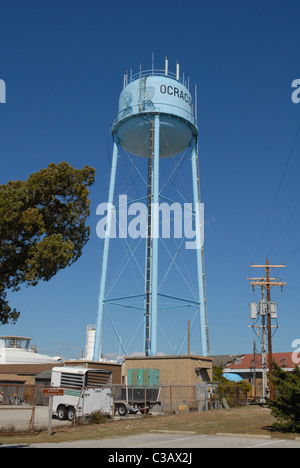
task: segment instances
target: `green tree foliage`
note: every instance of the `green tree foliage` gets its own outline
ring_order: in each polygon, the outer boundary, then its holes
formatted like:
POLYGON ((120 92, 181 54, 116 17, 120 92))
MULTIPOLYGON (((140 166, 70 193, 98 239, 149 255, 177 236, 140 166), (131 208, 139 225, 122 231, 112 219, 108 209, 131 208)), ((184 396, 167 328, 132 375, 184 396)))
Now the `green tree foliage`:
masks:
POLYGON ((90 214, 89 188, 94 182, 95 170, 87 166, 82 169, 75 169, 66 162, 56 164, 52 163, 45 169, 33 174, 25 181, 10 181, 6 184, 0 186, 0 324, 15 322, 21 313, 11 308, 6 298, 8 290, 16 291, 20 289, 21 285, 37 285, 40 280, 49 281, 58 271, 71 265, 81 256, 83 247, 89 239, 90 229, 86 224, 86 219, 90 214))
POLYGON ((213 366, 213 382, 218 384, 217 390, 216 394, 219 399, 226 398, 230 406, 237 406, 246 401, 247 397, 252 391, 252 387, 249 383, 245 381, 235 382, 227 380, 224 374, 224 369, 222 365, 213 366))
POLYGON ((283 371, 274 361, 272 364, 272 374, 268 374, 269 378, 273 384, 274 388, 274 401, 269 403, 272 414, 279 421, 275 425, 278 429, 296 432, 300 432, 300 369, 296 366, 292 372, 283 371))
POLYGON ((223 377, 224 367, 220 364, 213 366, 213 381, 216 382, 224 381, 227 380, 223 377))

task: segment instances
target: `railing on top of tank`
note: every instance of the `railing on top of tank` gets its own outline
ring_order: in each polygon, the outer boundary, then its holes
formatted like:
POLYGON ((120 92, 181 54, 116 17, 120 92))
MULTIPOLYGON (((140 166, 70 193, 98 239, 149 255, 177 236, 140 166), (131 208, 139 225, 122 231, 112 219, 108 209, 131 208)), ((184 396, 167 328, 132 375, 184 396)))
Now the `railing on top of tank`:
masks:
POLYGON ((166 103, 155 103, 155 105, 150 101, 145 101, 145 102, 128 107, 120 111, 114 119, 112 123, 111 128, 113 128, 117 123, 126 118, 134 115, 138 115, 141 113, 145 113, 149 114, 154 113, 169 114, 181 117, 185 114, 186 120, 193 124, 197 129, 197 121, 194 116, 192 112, 188 112, 181 107, 166 103), (180 110, 180 114, 176 113, 176 109, 180 110), (168 108, 168 112, 166 111, 168 108))
POLYGON ((150 69, 146 70, 140 70, 138 73, 132 74, 132 70, 130 74, 131 75, 125 75, 125 86, 130 83, 142 77, 149 76, 163 76, 168 77, 174 79, 179 82, 185 86, 186 86, 186 83, 184 77, 179 77, 179 79, 177 79, 177 74, 173 72, 167 71, 167 74, 165 69, 150 69))

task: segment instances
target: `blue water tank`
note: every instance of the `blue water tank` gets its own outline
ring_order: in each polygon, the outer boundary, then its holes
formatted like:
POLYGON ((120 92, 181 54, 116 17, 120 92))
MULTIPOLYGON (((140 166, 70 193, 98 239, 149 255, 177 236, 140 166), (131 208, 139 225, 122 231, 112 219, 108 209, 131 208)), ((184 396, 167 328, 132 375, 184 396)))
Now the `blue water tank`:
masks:
POLYGON ((153 115, 158 113, 160 117, 160 157, 167 157, 174 156, 184 151, 189 145, 194 135, 198 134, 196 122, 194 116, 192 97, 189 91, 180 80, 167 76, 162 72, 155 75, 146 72, 142 72, 131 79, 121 92, 119 102, 118 116, 113 125, 113 133, 117 132, 119 141, 122 147, 131 154, 143 157, 149 157, 151 144, 150 139, 150 121, 153 115))

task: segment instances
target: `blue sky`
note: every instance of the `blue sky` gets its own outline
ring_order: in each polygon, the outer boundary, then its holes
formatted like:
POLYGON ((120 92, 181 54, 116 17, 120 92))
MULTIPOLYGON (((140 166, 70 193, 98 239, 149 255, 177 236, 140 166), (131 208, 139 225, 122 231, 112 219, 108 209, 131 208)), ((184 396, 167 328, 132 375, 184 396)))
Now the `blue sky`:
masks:
MULTIPOLYGON (((1 8, 0 55, 0 78, 6 81, 8 103, 0 105, 0 148, 1 164, 0 183, 27 177, 52 162, 66 161, 79 168, 87 164, 96 168, 96 181, 91 190, 91 237, 80 260, 70 268, 60 272, 51 281, 10 295, 11 305, 21 310, 21 316, 16 325, 1 326, 0 334, 30 335, 41 352, 77 358, 85 347, 85 327, 96 321, 102 245, 96 234, 96 206, 107 199, 111 149, 110 125, 117 112, 118 98, 122 88, 124 71, 150 68, 153 51, 157 68, 163 68, 165 55, 169 60, 169 69, 175 71, 176 59, 185 74, 198 89, 199 150, 202 200, 205 205, 205 254, 208 318, 211 354, 247 353, 252 351, 254 335, 250 328, 249 302, 259 299, 259 292, 253 293, 247 277, 263 274, 250 268, 251 262, 262 264, 268 255, 272 264, 287 263, 276 275, 288 283, 283 291, 272 290, 272 299, 278 302, 280 327, 272 339, 274 352, 292 351, 291 342, 300 337, 299 291, 300 267, 299 207, 300 134, 291 150, 300 121, 300 106, 291 102, 292 80, 300 78, 299 49, 300 32, 299 28, 300 6, 298 0, 278 1, 237 0, 217 1, 152 1, 150 5, 139 1, 111 2, 88 0, 33 1, 3 0, 1 8)), ((114 320, 126 319, 119 332, 128 344, 140 319, 123 310, 114 320)), ((103 331, 103 352, 118 353, 119 346, 111 326, 108 322, 103 331)), ((161 335, 158 348, 160 352, 170 353, 170 349, 161 335)), ((140 338, 130 347, 129 352, 142 351, 140 338)), ((117 250, 112 249, 110 266, 118 265, 117 250)), ((167 317, 176 331, 176 313, 167 317)), ((192 349, 198 353, 197 340, 193 335, 192 349)))

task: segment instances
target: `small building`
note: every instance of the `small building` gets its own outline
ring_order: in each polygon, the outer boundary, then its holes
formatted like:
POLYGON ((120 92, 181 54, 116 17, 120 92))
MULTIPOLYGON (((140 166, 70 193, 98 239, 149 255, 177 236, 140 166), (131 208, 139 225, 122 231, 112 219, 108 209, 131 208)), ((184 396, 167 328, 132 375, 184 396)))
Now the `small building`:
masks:
POLYGON ((0 364, 0 384, 12 385, 10 384, 19 385, 35 385, 35 380, 36 376, 42 372, 47 370, 51 370, 54 366, 61 365, 56 363, 50 364, 0 364))
MULTIPOLYGON (((20 401, 31 402, 33 401, 34 389, 35 385, 45 385, 45 383, 42 384, 36 380, 37 376, 46 371, 50 374, 53 367, 61 364, 50 363, 36 364, 0 364, 0 405, 4 404, 14 404, 14 398, 16 398, 20 401)), ((39 404, 39 399, 35 402, 39 404)))
POLYGON ((205 382, 210 382, 212 379, 212 358, 194 355, 166 356, 146 356, 125 357, 122 380, 126 385, 134 376, 138 377, 143 376, 140 383, 142 385, 152 385, 161 387, 160 398, 161 403, 165 411, 186 411, 202 407, 204 403, 200 394, 200 386, 195 385, 205 382), (149 384, 147 381, 149 376, 149 384))
POLYGON ((212 360, 210 357, 206 357, 193 355, 184 355, 180 356, 143 356, 125 357, 125 361, 123 375, 123 383, 126 383, 129 369, 159 369, 159 383, 167 385, 173 384, 190 385, 194 385, 198 383, 206 382, 212 380, 212 360))
POLYGON ((63 365, 62 359, 58 356, 54 357, 38 353, 36 346, 30 346, 31 338, 11 335, 12 336, 0 336, 0 384, 13 384, 34 385, 35 381, 35 376, 43 371, 52 369, 55 366, 63 365))
MULTIPOLYGON (((234 373, 240 375, 243 379, 243 380, 248 382, 253 386, 255 384, 256 396, 262 395, 263 372, 262 359, 262 355, 260 354, 252 355, 254 354, 244 354, 235 356, 224 366, 224 374, 226 377, 226 373, 234 373)), ((273 353, 272 355, 273 359, 280 367, 288 372, 294 371, 296 364, 293 360, 293 352, 287 352, 285 353, 273 353)), ((269 370, 267 367, 267 373, 269 370)))

